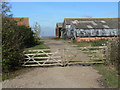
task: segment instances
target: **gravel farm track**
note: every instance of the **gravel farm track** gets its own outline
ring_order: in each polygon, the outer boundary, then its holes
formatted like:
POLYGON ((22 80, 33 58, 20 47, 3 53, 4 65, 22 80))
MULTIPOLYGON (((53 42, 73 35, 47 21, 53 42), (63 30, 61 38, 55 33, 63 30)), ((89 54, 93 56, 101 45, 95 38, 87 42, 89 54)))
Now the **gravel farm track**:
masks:
MULTIPOLYGON (((98 81, 101 77, 97 70, 93 69, 93 67, 91 66, 73 65, 74 66, 59 67, 61 66, 47 67, 37 67, 34 69, 32 69, 32 70, 15 77, 15 78, 3 81, 2 83, 2 87, 5 88, 104 88, 103 85, 102 87, 98 81)), ((44 43, 48 45, 51 49, 53 51, 58 48, 73 47, 68 43, 66 43, 62 40, 45 40, 44 43)), ((88 56, 81 52, 80 51, 79 59, 86 58, 88 58, 88 56)))

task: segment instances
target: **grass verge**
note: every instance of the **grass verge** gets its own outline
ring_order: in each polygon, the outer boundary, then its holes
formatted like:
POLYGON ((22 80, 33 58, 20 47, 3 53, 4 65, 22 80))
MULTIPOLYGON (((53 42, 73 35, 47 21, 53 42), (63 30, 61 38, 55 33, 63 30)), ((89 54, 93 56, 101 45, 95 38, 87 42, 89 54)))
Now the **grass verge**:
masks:
POLYGON ((2 80, 2 75, 0 75, 0 83, 2 80))
POLYGON ((106 83, 112 87, 114 88, 118 88, 118 78, 119 80, 117 73, 117 71, 113 69, 109 68, 102 64, 96 64, 92 66, 94 67, 94 68, 99 71, 99 72, 103 77, 106 83))
POLYGON ((38 49, 50 49, 49 46, 45 45, 44 43, 40 42, 40 43, 32 47, 28 48, 25 48, 29 50, 38 49))
MULTIPOLYGON (((96 64, 92 66, 94 67, 94 68, 99 71, 99 72, 102 76, 103 79, 104 77, 104 81, 102 81, 108 84, 108 85, 114 88, 118 88, 119 85, 117 84, 119 84, 118 79, 119 81, 118 74, 117 70, 111 68, 107 68, 109 67, 102 64, 96 64)), ((98 46, 102 46, 102 44, 106 44, 107 42, 107 40, 102 39, 100 40, 91 41, 89 42, 85 41, 79 42, 74 41, 71 43, 79 46, 77 47, 91 47, 98 46)), ((92 54, 90 52, 86 52, 86 54, 92 54)))
POLYGON ((55 40, 63 40, 61 38, 55 37, 54 38, 50 38, 48 39, 55 40))
POLYGON ((3 72, 2 75, 2 81, 9 79, 11 79, 15 78, 15 77, 27 72, 31 71, 32 69, 33 71, 33 67, 21 67, 17 70, 12 72, 3 72))

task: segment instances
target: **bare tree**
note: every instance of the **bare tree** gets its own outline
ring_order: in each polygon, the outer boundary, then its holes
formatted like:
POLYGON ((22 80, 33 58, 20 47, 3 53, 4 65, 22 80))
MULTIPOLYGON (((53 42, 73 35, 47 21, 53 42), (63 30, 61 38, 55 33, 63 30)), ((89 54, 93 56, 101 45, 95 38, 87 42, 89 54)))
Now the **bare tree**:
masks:
POLYGON ((36 42, 37 41, 38 41, 40 37, 39 38, 41 30, 40 26, 41 25, 37 23, 39 22, 35 22, 34 26, 33 24, 33 29, 36 42))
POLYGON ((9 2, 1 2, 0 5, 0 16, 2 13, 2 17, 12 17, 13 15, 11 13, 11 9, 10 11, 11 5, 9 2))

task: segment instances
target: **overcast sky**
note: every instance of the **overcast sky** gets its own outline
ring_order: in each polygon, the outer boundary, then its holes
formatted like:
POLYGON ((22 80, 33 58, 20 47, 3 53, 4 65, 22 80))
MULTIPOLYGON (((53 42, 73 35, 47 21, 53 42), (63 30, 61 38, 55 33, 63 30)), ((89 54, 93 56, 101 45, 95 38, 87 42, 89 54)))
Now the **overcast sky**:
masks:
POLYGON ((64 18, 114 18, 118 17, 118 3, 116 2, 11 2, 12 7, 11 10, 14 17, 29 17, 29 22, 30 26, 34 26, 33 25, 36 20, 41 26, 41 31, 42 29, 41 35, 44 36, 55 36, 55 27, 57 22, 63 22, 64 20, 64 18))

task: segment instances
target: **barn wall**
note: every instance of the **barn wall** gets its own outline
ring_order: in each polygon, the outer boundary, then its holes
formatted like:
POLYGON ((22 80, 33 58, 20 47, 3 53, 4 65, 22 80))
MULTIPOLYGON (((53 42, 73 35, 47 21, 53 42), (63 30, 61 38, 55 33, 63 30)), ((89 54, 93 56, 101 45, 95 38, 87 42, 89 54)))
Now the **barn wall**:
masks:
POLYGON ((58 29, 58 28, 56 28, 56 37, 58 37, 58 32, 59 34, 58 29))
POLYGON ((80 37, 95 37, 98 36, 96 37, 109 36, 117 36, 118 32, 118 30, 116 29, 76 29, 75 31, 77 32, 77 36, 80 37))
POLYGON ((75 38, 76 40, 76 37, 108 37, 117 36, 118 34, 118 29, 75 29, 73 25, 71 24, 69 25, 65 25, 65 29, 66 27, 65 32, 67 34, 64 34, 64 37, 69 38, 75 38))
POLYGON ((73 36, 72 30, 72 26, 70 25, 66 25, 66 30, 65 30, 67 37, 68 38, 72 38, 73 36))

